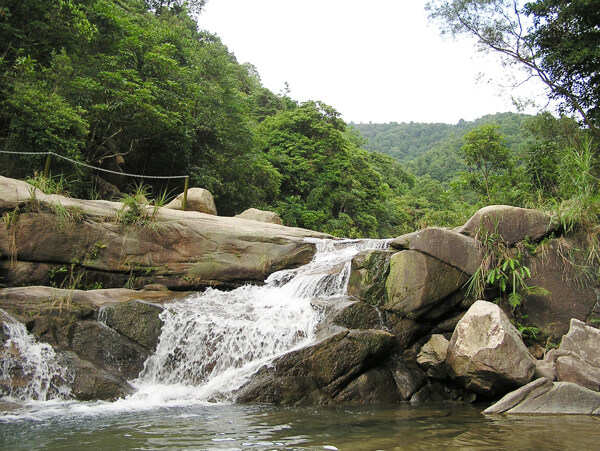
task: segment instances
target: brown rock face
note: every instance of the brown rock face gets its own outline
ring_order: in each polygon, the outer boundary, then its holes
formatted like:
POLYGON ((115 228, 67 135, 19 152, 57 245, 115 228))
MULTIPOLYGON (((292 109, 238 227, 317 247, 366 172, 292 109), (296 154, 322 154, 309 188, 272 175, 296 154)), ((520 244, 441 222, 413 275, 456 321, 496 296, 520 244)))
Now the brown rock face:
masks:
POLYGON ((551 233, 556 228, 556 224, 552 223, 551 217, 542 211, 503 205, 491 205, 483 208, 476 212, 474 216, 464 225, 457 230, 457 232, 471 237, 476 237, 484 229, 490 232, 497 232, 510 246, 529 237, 532 241, 536 241, 551 233))
MULTIPOLYGON (((528 285, 543 287, 549 291, 549 296, 528 296, 524 305, 524 312, 532 323, 541 329, 544 334, 552 335, 556 340, 568 332, 571 318, 575 318, 581 321, 600 320, 600 307, 598 301, 598 295, 600 288, 595 282, 585 278, 580 269, 586 265, 584 250, 588 247, 585 237, 577 235, 551 240, 544 245, 544 249, 524 263, 531 269, 532 277, 527 280, 528 285)), ((598 268, 594 267, 591 272, 597 272, 598 268)))
POLYGON ((528 383, 532 379, 535 369, 535 361, 523 343, 520 335, 504 313, 497 305, 483 301, 476 301, 457 325, 450 342, 446 363, 451 377, 461 383, 468 390, 488 396, 493 396, 528 383))
POLYGON ((13 280, 24 280, 25 274, 29 284, 47 283, 52 268, 83 271, 88 284, 100 281, 106 287, 129 285, 139 287, 154 282, 163 284, 171 288, 195 288, 223 283, 235 284, 250 281, 263 281, 269 273, 282 269, 295 267, 309 262, 315 252, 314 245, 303 241, 305 237, 327 238, 328 235, 301 229, 237 219, 219 217, 191 211, 184 212, 163 208, 155 212, 149 208, 145 225, 130 226, 119 221, 118 217, 123 205, 117 202, 76 200, 35 191, 35 205, 31 205, 29 190, 35 189, 24 182, 0 177, 0 210, 21 207, 14 215, 16 219, 10 227, 0 227, 0 253, 20 262, 29 264, 25 267, 6 263, 0 269, 5 284, 10 286, 13 280), (74 214, 69 218, 59 217, 55 212, 58 205, 74 214))

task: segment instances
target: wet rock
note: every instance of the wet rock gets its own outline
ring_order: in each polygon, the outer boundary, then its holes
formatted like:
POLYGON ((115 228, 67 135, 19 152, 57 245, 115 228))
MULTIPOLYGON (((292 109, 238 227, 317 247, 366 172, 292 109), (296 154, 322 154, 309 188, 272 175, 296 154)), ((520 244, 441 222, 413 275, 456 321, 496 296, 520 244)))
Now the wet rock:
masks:
POLYGON ((422 387, 411 397, 410 402, 414 403, 427 402, 439 402, 457 400, 462 400, 465 396, 464 391, 444 384, 439 381, 434 381, 428 380, 426 384, 422 387))
MULTIPOLYGON (((208 190, 201 188, 189 188, 187 193, 186 204, 186 211, 193 211, 213 215, 217 215, 217 211, 212 194, 208 190)), ((165 205, 165 208, 181 210, 183 201, 184 193, 181 193, 172 201, 165 205)))
POLYGON ((468 277, 462 272, 438 260, 415 251, 402 251, 393 255, 390 261, 390 270, 386 281, 387 301, 383 308, 405 316, 409 318, 417 318, 438 302, 459 289, 466 281, 468 277))
POLYGON ((270 365, 262 367, 249 383, 240 389, 237 396, 237 401, 242 403, 259 402, 282 404, 303 404, 332 402, 348 384, 387 356, 394 342, 393 334, 379 330, 353 330, 339 333, 319 343, 287 354, 274 360, 270 365))
POLYGON ((364 302, 358 301, 350 303, 337 314, 334 319, 334 323, 340 326, 350 329, 385 329, 385 326, 382 313, 375 307, 364 302))
POLYGON ((114 330, 96 321, 83 321, 75 323, 71 329, 68 350, 75 352, 78 356, 93 363, 97 366, 105 369, 114 375, 120 376, 126 379, 135 379, 143 368, 143 364, 150 354, 148 349, 121 335, 114 330))
POLYGON ((537 241, 546 236, 556 229, 557 224, 553 222, 550 216, 542 211, 503 205, 491 205, 483 208, 477 211, 473 217, 464 225, 457 230, 458 233, 475 238, 484 230, 490 233, 498 233, 510 246, 528 237, 533 241, 537 241))
POLYGON ((140 344, 152 352, 156 348, 163 324, 163 322, 159 317, 164 308, 160 306, 143 301, 134 300, 123 303, 107 305, 104 309, 103 314, 105 324, 124 336, 129 338, 140 344))
POLYGON ((235 216, 237 218, 238 218, 268 223, 283 225, 282 221, 280 217, 276 212, 261 210, 254 208, 250 208, 235 216))
POLYGON ((383 312, 384 323, 388 331, 394 334, 396 341, 396 347, 400 350, 408 348, 418 339, 429 333, 430 329, 429 325, 420 323, 412 319, 406 318, 393 312, 383 312))
POLYGON ((62 364, 72 376, 72 380, 70 381, 71 393, 76 399, 81 401, 98 400, 113 401, 133 393, 135 390, 126 380, 96 366, 90 362, 80 358, 73 352, 60 352, 60 356, 62 360, 62 364))
POLYGON ((352 381, 336 396, 334 401, 341 404, 362 403, 392 403, 400 401, 396 389, 396 384, 393 375, 388 369, 381 367, 376 367, 362 374, 352 381))
POLYGON ((424 344, 417 358, 417 362, 426 370, 428 376, 437 379, 445 379, 447 375, 447 371, 445 362, 448 353, 449 341, 442 335, 438 334, 434 334, 427 343, 424 344))
POLYGON ((520 335, 504 313, 497 305, 483 301, 476 301, 458 324, 452 336, 449 347, 446 361, 450 376, 469 390, 490 397, 528 383, 533 376, 535 369, 535 361, 523 343, 520 335))
POLYGON ((468 236, 463 235, 451 230, 434 227, 430 227, 398 237, 391 242, 390 246, 396 249, 417 251, 437 259, 470 275, 474 274, 481 264, 481 245, 479 241, 468 236))
POLYGON ((387 363, 395 380, 397 392, 400 400, 407 401, 422 387, 426 384, 427 379, 425 373, 415 362, 396 356, 387 363))
POLYGON ((353 259, 351 265, 351 272, 348 287, 348 294, 372 305, 381 306, 386 302, 386 298, 385 281, 389 271, 389 265, 390 259, 394 252, 382 250, 366 250, 356 255, 353 259))

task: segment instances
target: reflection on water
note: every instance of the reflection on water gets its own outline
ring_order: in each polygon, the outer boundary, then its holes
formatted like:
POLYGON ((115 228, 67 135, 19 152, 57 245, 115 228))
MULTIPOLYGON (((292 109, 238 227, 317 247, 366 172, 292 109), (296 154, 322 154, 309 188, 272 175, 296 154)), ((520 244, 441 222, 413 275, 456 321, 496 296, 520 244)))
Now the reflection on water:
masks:
POLYGON ((290 407, 222 405, 209 404, 186 408, 165 408, 133 413, 55 416, 42 421, 29 419, 4 422, 0 416, 0 449, 142 449, 236 449, 357 450, 474 449, 534 449, 555 450, 576 449, 598 449, 600 441, 600 420, 590 416, 510 416, 486 417, 481 414, 482 406, 452 405, 413 405, 337 407, 290 407))

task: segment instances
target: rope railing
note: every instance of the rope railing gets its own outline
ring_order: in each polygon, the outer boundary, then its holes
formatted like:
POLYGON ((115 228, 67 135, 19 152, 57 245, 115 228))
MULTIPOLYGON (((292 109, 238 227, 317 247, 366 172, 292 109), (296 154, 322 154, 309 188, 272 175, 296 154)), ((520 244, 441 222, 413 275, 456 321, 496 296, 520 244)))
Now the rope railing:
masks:
POLYGON ((56 157, 84 167, 102 172, 123 176, 150 179, 185 179, 184 188, 184 193, 182 201, 182 210, 185 212, 187 200, 187 193, 189 185, 189 175, 167 176, 158 176, 152 175, 134 174, 122 172, 101 168, 79 161, 69 158, 51 151, 14 151, 0 150, 0 153, 6 154, 25 155, 45 155, 47 156, 44 169, 43 177, 48 179, 51 161, 51 156, 56 156, 56 157))

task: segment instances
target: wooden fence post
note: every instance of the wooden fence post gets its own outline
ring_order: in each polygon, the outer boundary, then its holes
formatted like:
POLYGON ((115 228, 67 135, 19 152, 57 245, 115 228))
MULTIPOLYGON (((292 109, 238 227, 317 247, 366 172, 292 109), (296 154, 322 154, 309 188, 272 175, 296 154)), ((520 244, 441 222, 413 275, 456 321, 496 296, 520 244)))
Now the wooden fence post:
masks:
POLYGON ((182 205, 182 211, 186 211, 187 196, 189 184, 189 176, 186 176, 185 178, 184 191, 182 205))
POLYGON ((51 153, 48 153, 47 156, 45 164, 43 176, 44 178, 48 178, 50 168, 51 158, 51 153))

